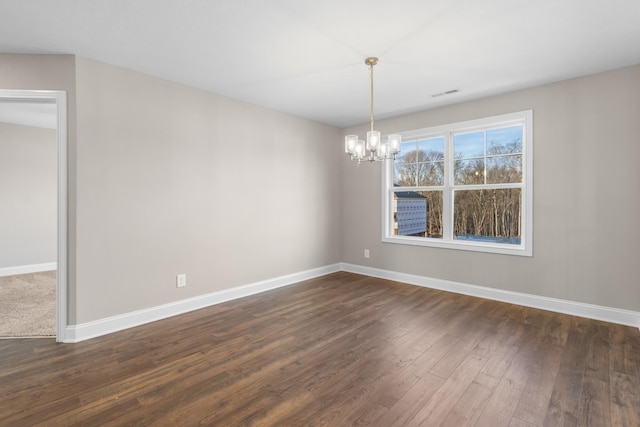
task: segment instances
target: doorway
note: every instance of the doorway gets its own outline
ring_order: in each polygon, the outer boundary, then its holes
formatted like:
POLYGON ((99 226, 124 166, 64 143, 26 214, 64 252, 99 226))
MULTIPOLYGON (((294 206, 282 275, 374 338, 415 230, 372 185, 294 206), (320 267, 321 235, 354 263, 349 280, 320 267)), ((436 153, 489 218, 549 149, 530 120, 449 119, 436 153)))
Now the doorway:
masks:
POLYGON ((4 107, 7 113, 21 114, 18 107, 12 108, 14 106, 21 106, 30 108, 22 108, 22 113, 29 111, 33 114, 41 113, 41 117, 31 117, 42 120, 51 120, 55 121, 57 153, 57 240, 56 308, 56 342, 65 342, 65 332, 67 325, 67 292, 68 288, 67 253, 67 137, 67 116, 66 91, 18 90, 0 90, 0 107, 4 107))

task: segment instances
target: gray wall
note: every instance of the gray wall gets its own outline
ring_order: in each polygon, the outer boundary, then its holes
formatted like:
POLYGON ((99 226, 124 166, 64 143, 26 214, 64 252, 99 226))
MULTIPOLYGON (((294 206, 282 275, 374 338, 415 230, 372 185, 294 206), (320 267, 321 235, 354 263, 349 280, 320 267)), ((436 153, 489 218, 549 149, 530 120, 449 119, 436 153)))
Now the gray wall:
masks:
POLYGON ((24 55, 0 54, 0 89, 30 89, 67 90, 68 96, 69 293, 68 324, 77 324, 340 262, 340 154, 333 143, 341 138, 338 129, 86 59, 67 55, 24 55), (175 274, 187 273, 187 288, 175 288, 175 274))
POLYGON ((635 225, 640 203, 637 189, 640 123, 640 67, 634 67, 376 122, 382 132, 401 131, 527 109, 534 109, 534 257, 528 258, 381 243, 380 165, 355 167, 342 153, 341 134, 366 131, 366 126, 340 130, 108 65, 68 55, 0 55, 0 88, 66 90, 68 94, 69 148, 69 324, 81 323, 341 261, 509 290, 640 311, 640 294, 637 290, 637 243, 640 231, 635 225), (188 287, 175 289, 175 274, 187 273, 188 287), (371 259, 363 259, 362 249, 371 249, 371 259))
POLYGON ((0 123, 0 268, 14 267, 57 262, 57 150, 55 130, 5 123, 0 123))
MULTIPOLYGON (((640 66, 627 68, 394 118, 376 121, 376 127, 384 133, 409 130, 529 109, 534 110, 534 223, 533 258, 381 243, 381 165, 357 167, 344 156, 342 162, 344 188, 342 202, 344 231, 342 243, 344 261, 389 270, 525 293, 640 311, 640 293, 638 289, 640 228, 637 223, 640 207, 640 170, 638 163, 640 156, 640 66), (371 249, 371 259, 363 259, 363 248, 371 249)), ((343 134, 364 134, 367 125, 343 129, 343 134)))
POLYGON ((340 152, 334 148, 341 135, 338 129, 123 69, 79 57, 76 61, 77 88, 77 322, 81 323, 340 262, 340 152), (178 289, 175 285, 175 275, 187 274, 187 287, 178 289))

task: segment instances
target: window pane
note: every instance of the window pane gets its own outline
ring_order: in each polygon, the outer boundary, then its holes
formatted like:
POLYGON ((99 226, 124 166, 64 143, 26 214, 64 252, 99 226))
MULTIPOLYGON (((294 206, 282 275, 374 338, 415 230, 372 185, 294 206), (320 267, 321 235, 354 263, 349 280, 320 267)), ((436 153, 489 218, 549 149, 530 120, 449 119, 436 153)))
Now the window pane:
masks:
MULTIPOLYGON (((416 152, 417 148, 417 144, 415 140, 411 141, 405 141, 401 143, 400 147, 401 151, 397 154, 396 159, 401 159, 408 155, 408 154, 416 152)), ((415 154, 414 155, 413 160, 407 159, 409 163, 411 161, 415 162, 415 154)))
POLYGON ((487 155, 511 154, 522 153, 522 135, 523 129, 522 125, 494 129, 487 131, 487 155))
POLYGON ((421 154, 421 155, 418 161, 427 162, 444 160, 444 146, 445 142, 444 137, 436 137, 423 140, 417 142, 417 147, 421 154))
POLYGON ((444 162, 441 161, 437 162, 432 162, 419 164, 418 185, 421 186, 439 186, 444 185, 444 162))
POLYGON ((479 131, 470 133, 456 134, 454 136, 454 157, 457 159, 463 159, 477 157, 482 157, 485 155, 484 146, 484 131, 479 131))
POLYGON ((454 181, 455 185, 484 184, 484 174, 485 162, 484 157, 480 159, 466 160, 456 160, 454 167, 454 181))
POLYGON ((490 157, 487 160, 487 184, 500 183, 517 183, 522 182, 522 156, 519 154, 515 155, 490 157))
POLYGON ((407 141, 401 144, 401 151, 394 162, 394 184, 398 186, 437 185, 443 185, 444 181, 443 161, 444 159, 444 148, 445 140, 443 136, 411 141, 407 141))
POLYGON ((394 167, 394 186, 416 186, 417 168, 418 168, 417 164, 413 163, 406 164, 396 160, 394 167))
POLYGON ((521 241, 521 189, 515 188, 513 189, 466 190, 455 190, 454 195, 454 239, 519 245, 521 241))
POLYGON ((433 238, 442 238, 442 206, 443 202, 442 191, 427 191, 423 192, 405 191, 394 192, 394 234, 397 235, 422 237, 433 238))

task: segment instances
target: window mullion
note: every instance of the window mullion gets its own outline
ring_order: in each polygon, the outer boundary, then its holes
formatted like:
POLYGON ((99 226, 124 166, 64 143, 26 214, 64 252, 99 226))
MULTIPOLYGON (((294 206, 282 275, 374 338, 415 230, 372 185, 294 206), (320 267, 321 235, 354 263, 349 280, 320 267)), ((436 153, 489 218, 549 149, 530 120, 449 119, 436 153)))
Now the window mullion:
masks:
POLYGON ((453 196, 454 198, 452 187, 454 170, 453 147, 452 132, 447 132, 445 135, 445 168, 444 179, 443 202, 443 241, 449 241, 453 240, 453 196))

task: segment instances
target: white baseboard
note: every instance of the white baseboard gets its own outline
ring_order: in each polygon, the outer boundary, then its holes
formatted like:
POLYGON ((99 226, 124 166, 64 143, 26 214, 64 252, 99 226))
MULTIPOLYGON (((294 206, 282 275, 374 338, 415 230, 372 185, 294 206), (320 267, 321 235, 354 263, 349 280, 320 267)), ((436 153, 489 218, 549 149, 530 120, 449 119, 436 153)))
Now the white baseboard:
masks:
POLYGON ((199 296, 107 318, 80 324, 66 326, 63 342, 70 343, 78 342, 141 325, 221 303, 289 285, 335 272, 340 271, 341 264, 331 265, 292 274, 199 296))
POLYGON ((441 290, 572 315, 640 328, 640 312, 583 303, 461 283, 346 263, 338 263, 225 290, 111 317, 81 324, 66 326, 63 342, 71 343, 78 342, 181 314, 239 298, 245 297, 339 271, 343 271, 366 275, 429 288, 441 290))
POLYGON ((342 270, 349 272, 375 277, 441 290, 478 297, 551 311, 640 328, 640 312, 583 303, 498 289, 444 280, 380 269, 346 263, 342 263, 342 270))
POLYGON ((52 271, 57 269, 57 262, 51 262, 47 263, 38 264, 9 267, 0 268, 0 277, 33 273, 52 271))

